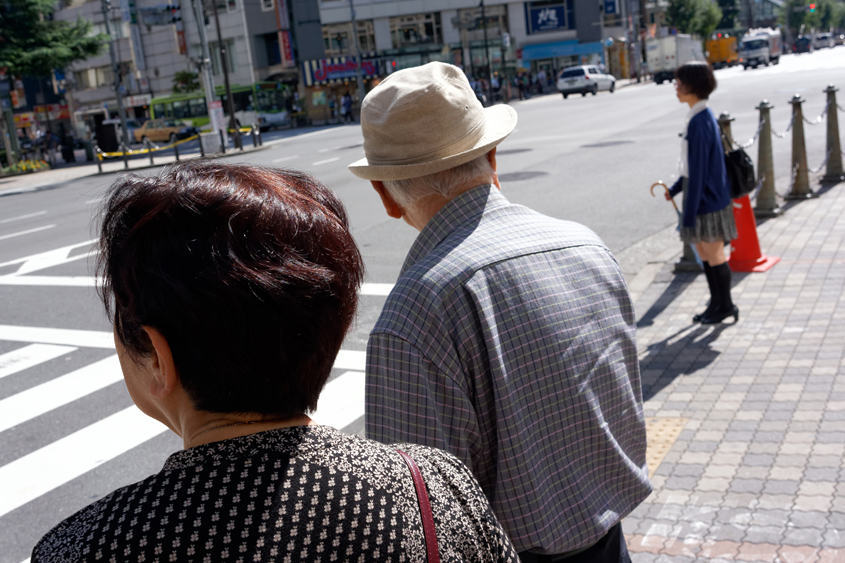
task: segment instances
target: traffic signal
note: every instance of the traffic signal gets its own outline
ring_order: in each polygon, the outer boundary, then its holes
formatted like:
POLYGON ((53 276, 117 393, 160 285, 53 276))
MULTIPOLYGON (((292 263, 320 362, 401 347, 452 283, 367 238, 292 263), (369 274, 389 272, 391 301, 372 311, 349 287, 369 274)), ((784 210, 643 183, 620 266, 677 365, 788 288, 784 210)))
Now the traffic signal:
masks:
POLYGON ((809 6, 811 14, 813 12, 815 12, 816 5, 815 3, 811 3, 809 6))
POLYGON ((168 25, 174 24, 181 21, 181 13, 179 5, 158 5, 158 6, 140 9, 141 15, 141 22, 145 25, 149 26, 168 25))

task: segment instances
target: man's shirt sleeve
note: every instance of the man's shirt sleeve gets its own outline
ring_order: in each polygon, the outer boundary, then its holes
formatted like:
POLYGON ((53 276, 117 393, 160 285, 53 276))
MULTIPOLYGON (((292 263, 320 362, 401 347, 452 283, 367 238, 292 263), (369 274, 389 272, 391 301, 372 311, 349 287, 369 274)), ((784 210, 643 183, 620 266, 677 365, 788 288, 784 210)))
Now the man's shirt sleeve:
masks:
POLYGON ((403 338, 387 333, 375 333, 370 335, 367 352, 365 425, 367 438, 386 443, 409 442, 441 449, 452 453, 472 470, 474 454, 479 455, 480 441, 476 414, 467 392, 451 377, 440 370, 417 348, 403 338))

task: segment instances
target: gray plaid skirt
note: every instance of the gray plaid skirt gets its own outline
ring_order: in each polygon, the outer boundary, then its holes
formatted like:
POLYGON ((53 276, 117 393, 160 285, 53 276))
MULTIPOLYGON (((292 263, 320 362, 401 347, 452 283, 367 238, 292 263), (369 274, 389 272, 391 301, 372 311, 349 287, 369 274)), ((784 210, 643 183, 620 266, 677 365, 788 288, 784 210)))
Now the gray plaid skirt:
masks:
MULTIPOLYGON (((704 242, 730 241, 737 238, 737 232, 733 212, 733 204, 732 199, 728 206, 718 211, 696 215, 695 227, 691 228, 681 226, 680 237, 683 242, 689 244, 704 242)), ((686 197, 687 178, 683 179, 683 187, 684 201, 686 197)))

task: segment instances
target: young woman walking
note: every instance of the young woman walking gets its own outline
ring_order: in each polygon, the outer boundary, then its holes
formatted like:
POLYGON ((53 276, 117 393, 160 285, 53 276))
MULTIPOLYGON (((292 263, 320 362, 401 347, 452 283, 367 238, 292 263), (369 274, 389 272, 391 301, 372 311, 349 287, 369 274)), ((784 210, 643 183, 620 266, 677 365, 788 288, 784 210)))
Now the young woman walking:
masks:
POLYGON ((739 312, 731 297, 731 271, 726 261, 724 250, 725 242, 735 239, 737 234, 733 213, 729 182, 724 162, 724 152, 718 124, 712 112, 707 106, 709 95, 715 90, 717 83, 712 70, 706 62, 690 62, 676 69, 675 84, 679 101, 688 104, 690 108, 682 141, 680 178, 666 195, 667 200, 683 191, 683 217, 680 234, 683 241, 695 247, 701 257, 711 296, 710 304, 705 311, 694 316, 692 320, 706 324, 719 323, 731 316, 738 322, 739 312))

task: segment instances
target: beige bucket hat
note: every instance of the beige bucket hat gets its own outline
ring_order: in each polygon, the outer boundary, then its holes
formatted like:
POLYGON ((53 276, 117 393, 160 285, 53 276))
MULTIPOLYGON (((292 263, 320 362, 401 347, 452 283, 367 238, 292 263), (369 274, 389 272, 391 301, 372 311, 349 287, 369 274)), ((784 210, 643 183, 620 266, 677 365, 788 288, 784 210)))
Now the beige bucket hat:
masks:
POLYGON ((442 171, 470 161, 488 152, 506 138, 517 124, 517 113, 508 104, 484 108, 477 99, 463 71, 456 66, 434 61, 422 66, 401 70, 388 76, 364 98, 361 109, 361 122, 364 139, 365 158, 351 164, 349 168, 354 175, 369 180, 400 180, 414 178, 442 171))

